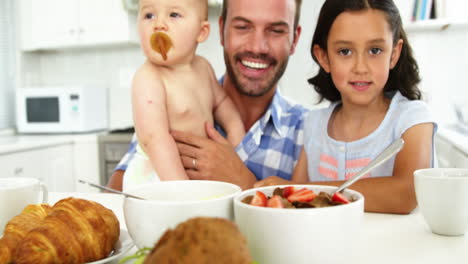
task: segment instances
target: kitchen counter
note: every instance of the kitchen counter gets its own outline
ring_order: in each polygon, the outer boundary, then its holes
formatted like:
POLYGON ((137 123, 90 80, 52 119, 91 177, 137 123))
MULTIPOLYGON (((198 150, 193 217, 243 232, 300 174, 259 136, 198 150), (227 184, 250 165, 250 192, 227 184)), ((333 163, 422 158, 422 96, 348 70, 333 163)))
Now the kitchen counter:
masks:
MULTIPOLYGON (((449 237, 436 235, 432 233, 423 218, 418 209, 408 215, 400 215, 364 213, 363 229, 360 235, 356 240, 356 249, 353 255, 349 257, 348 263, 373 264, 377 263, 402 264, 413 264, 468 263, 468 241, 467 236, 449 237)), ((114 194, 90 193, 64 193, 50 192, 48 201, 52 204, 63 198, 71 196, 92 200, 100 203, 114 212, 120 221, 121 228, 126 229, 123 212, 123 196, 114 194)), ((136 251, 135 246, 128 254, 136 251)), ((313 245, 311 245, 311 251, 313 251, 313 245)))
POLYGON ((67 144, 71 144, 75 142, 84 141, 97 141, 97 135, 106 132, 94 132, 96 133, 78 134, 61 134, 53 135, 49 134, 33 135, 4 135, 0 136, 0 154, 19 152, 23 151, 28 150, 67 144))
POLYGON ((455 125, 450 125, 446 126, 440 126, 438 130, 437 135, 452 143, 455 147, 467 155, 468 155, 468 127, 466 128, 459 126, 455 125))

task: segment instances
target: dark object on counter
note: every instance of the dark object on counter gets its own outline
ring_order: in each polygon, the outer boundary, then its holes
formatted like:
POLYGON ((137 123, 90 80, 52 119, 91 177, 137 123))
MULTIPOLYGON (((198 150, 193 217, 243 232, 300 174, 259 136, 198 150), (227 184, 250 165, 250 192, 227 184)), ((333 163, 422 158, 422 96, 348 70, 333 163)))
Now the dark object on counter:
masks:
POLYGON ((127 127, 129 128, 115 129, 108 132, 111 134, 124 134, 129 133, 133 134, 135 131, 134 127, 127 127))

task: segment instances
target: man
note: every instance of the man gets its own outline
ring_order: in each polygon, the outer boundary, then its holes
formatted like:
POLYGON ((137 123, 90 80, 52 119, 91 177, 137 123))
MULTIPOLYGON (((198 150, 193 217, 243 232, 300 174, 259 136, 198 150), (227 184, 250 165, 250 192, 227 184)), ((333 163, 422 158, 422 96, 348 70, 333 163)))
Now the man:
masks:
MULTIPOLYGON (((242 142, 234 150, 224 137, 208 123, 206 128, 209 139, 178 131, 172 131, 172 136, 176 139, 183 164, 189 177, 193 179, 227 181, 238 185, 244 189, 251 188, 256 181, 274 175, 287 179, 290 178, 302 146, 303 116, 307 110, 301 106, 292 104, 279 94, 278 83, 286 68, 289 56, 293 54, 301 33, 301 28, 298 24, 302 0, 224 0, 222 14, 219 20, 220 32, 227 72, 222 82, 223 87, 238 109, 247 132, 242 142)), ((116 189, 122 189, 122 180, 127 160, 134 154, 132 146, 117 168, 107 186, 116 189)))

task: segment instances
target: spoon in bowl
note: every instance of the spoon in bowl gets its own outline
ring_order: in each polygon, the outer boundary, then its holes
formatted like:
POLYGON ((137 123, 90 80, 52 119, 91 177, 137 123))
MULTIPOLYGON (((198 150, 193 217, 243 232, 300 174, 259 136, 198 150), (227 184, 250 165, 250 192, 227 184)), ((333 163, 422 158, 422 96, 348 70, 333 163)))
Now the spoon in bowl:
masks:
POLYGON ((380 165, 389 159, 401 150, 404 144, 404 139, 399 138, 390 145, 373 160, 365 167, 359 171, 356 175, 349 179, 340 186, 337 189, 332 195, 334 197, 338 195, 343 192, 345 188, 349 187, 351 185, 363 176, 376 167, 380 165))
POLYGON ((115 189, 110 188, 100 185, 89 182, 80 179, 77 181, 83 184, 87 184, 91 186, 102 190, 107 191, 112 193, 121 194, 127 197, 130 197, 143 200, 145 199, 131 194, 130 194, 115 190, 115 189))

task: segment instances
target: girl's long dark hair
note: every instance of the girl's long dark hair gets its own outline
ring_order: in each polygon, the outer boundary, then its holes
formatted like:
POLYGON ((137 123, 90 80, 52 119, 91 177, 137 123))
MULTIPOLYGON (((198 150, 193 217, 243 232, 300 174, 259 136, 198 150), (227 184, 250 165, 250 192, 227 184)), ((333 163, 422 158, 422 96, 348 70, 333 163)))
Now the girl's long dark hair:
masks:
MULTIPOLYGON (((417 63, 413 56, 413 53, 405 32, 403 28, 401 18, 398 9, 392 0, 326 0, 321 9, 316 28, 313 38, 311 48, 312 57, 317 64, 320 65, 313 53, 313 49, 314 45, 318 45, 325 51, 327 51, 327 41, 330 30, 335 19, 342 13, 348 11, 359 11, 369 9, 376 9, 384 12, 393 34, 393 43, 395 46, 399 39, 403 39, 403 44, 399 60, 393 69, 390 71, 389 78, 384 88, 384 92, 400 91, 402 95, 411 100, 421 100, 421 92, 417 86, 420 81, 419 70, 417 63)), ((320 103, 324 99, 334 102, 341 100, 341 96, 334 84, 330 76, 321 66, 316 76, 312 77, 308 81, 320 96, 320 103)))

